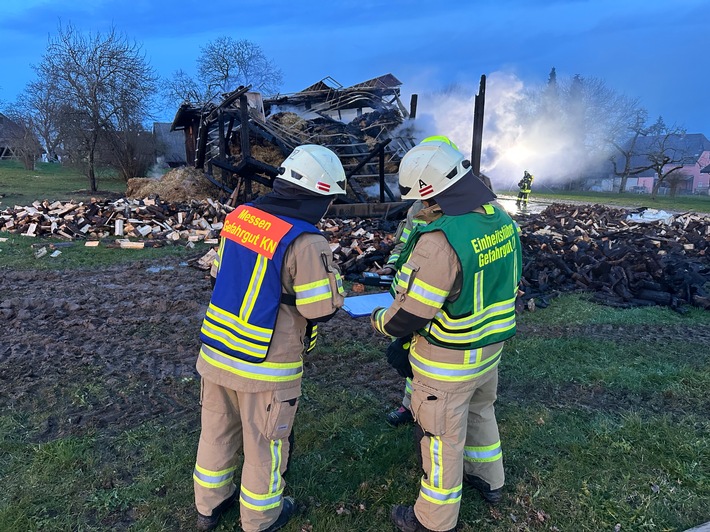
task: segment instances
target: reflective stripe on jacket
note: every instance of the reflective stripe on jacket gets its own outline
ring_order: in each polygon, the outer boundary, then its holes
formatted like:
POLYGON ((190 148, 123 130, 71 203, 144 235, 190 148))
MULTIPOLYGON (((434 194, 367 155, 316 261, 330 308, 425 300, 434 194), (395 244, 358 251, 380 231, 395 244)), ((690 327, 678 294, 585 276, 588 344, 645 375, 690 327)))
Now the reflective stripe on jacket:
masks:
MULTIPOLYGON (((251 392, 290 388, 302 378, 303 352, 312 345, 308 339, 307 330, 309 321, 319 321, 333 314, 343 304, 343 292, 338 269, 332 262, 332 253, 326 239, 320 234, 304 233, 297 237, 286 250, 281 271, 280 287, 282 294, 272 338, 265 361, 258 363, 244 361, 203 344, 197 360, 197 369, 200 375, 211 382, 230 389, 251 392), (296 288, 302 296, 307 291, 304 287, 327 278, 330 284, 330 290, 326 292, 327 298, 315 298, 305 303, 304 298, 298 299, 296 288)), ((218 278, 232 269, 238 269, 240 265, 232 262, 226 257, 220 263, 218 278)))

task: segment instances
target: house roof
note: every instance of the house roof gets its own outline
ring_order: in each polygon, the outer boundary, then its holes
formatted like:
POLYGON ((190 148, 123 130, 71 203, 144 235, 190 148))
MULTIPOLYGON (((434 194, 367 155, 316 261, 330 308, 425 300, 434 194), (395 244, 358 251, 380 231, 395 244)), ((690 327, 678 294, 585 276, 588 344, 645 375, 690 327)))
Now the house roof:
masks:
POLYGON ((4 114, 0 113, 0 145, 5 146, 13 146, 17 144, 18 138, 22 139, 23 133, 19 125, 17 124, 4 114))
MULTIPOLYGON (((710 141, 701 132, 696 134, 674 135, 670 135, 664 144, 665 152, 675 160, 685 166, 695 165, 704 152, 710 151, 710 141)), ((631 169, 647 166, 649 162, 645 154, 653 150, 653 144, 663 137, 657 136, 646 136, 637 138, 630 164, 631 169)), ((655 177, 655 172, 650 169, 635 175, 638 177, 655 177)), ((623 167, 623 158, 618 164, 623 167)), ((631 140, 626 143, 627 149, 630 144, 631 140)))
POLYGON ((710 165, 708 165, 701 169, 700 173, 710 173, 710 165))
POLYGON ((345 88, 329 76, 292 95, 279 95, 273 98, 264 100, 265 108, 274 105, 287 105, 304 106, 318 112, 363 108, 369 107, 375 109, 384 107, 384 98, 399 97, 401 82, 393 74, 386 74, 345 88))
POLYGON ((374 88, 383 89, 393 89, 401 86, 403 83, 391 74, 386 74, 372 79, 371 79, 349 87, 352 89, 374 88))
POLYGON ((171 131, 172 123, 163 123, 155 122, 153 125, 153 132, 156 143, 156 152, 158 156, 163 156, 166 163, 186 163, 184 134, 179 131, 171 131))

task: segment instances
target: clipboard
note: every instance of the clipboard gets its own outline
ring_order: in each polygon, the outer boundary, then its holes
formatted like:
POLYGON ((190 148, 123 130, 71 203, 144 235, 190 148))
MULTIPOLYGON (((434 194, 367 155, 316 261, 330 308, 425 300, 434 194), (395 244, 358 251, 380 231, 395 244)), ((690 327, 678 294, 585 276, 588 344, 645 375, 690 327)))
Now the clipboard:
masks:
POLYGON ((389 292, 381 292, 372 294, 360 296, 345 297, 342 309, 348 313, 352 317, 358 317, 369 316, 376 307, 389 307, 393 301, 393 298, 389 292))

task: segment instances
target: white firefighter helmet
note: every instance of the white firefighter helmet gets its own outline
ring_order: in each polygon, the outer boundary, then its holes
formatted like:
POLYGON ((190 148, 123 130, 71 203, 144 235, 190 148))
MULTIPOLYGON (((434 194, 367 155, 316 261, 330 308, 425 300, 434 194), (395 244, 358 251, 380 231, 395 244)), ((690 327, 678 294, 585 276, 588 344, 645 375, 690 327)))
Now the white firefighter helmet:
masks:
POLYGON ((464 155, 454 148, 449 140, 430 140, 431 137, 410 150, 402 159, 399 170, 399 186, 402 199, 428 199, 436 196, 451 186, 462 178, 469 172, 471 165, 464 155))
POLYGON ((426 138, 421 141, 421 144, 429 142, 436 142, 438 141, 446 143, 453 147, 454 149, 458 150, 458 148, 448 137, 441 135, 434 135, 436 136, 431 136, 426 138))
POLYGON ((280 173, 279 178, 294 184, 302 188, 321 195, 332 195, 345 194, 346 178, 342 164, 337 156, 332 150, 320 145, 303 145, 294 149, 292 153, 286 158, 279 169, 280 173))

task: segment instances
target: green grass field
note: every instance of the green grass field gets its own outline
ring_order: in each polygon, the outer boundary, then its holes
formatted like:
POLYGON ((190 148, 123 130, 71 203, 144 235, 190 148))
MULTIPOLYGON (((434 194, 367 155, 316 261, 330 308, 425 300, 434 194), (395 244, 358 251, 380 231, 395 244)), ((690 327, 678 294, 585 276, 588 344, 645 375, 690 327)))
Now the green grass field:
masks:
MULTIPOLYGON (((18 161, 0 161, 0 194, 5 194, 0 199, 0 209, 17 205, 28 205, 37 200, 64 200, 75 199, 79 201, 88 199, 92 196, 87 193, 88 180, 77 171, 52 163, 38 163, 35 171, 26 171, 18 161)), ((619 194, 608 193, 552 191, 538 186, 531 195, 531 201, 559 202, 576 201, 614 206, 623 206, 644 207, 679 212, 690 211, 710 214, 710 196, 678 196, 674 198, 660 196, 652 201, 649 196, 629 193, 619 194)), ((98 186, 100 191, 114 193, 125 193, 126 185, 110 170, 99 171, 98 186)), ((495 190, 503 195, 516 196, 517 190, 495 190)))
POLYGON ((64 239, 52 238, 38 239, 4 232, 0 232, 0 239, 8 239, 0 242, 0 267, 16 269, 55 270, 87 268, 99 268, 103 266, 170 257, 186 259, 199 257, 207 253, 210 247, 202 242, 195 243, 193 247, 186 247, 184 242, 178 243, 167 241, 161 247, 148 247, 141 249, 122 249, 108 246, 115 245, 115 239, 107 239, 96 247, 86 247, 83 241, 68 241, 64 239), (36 254, 41 248, 45 248, 46 253, 37 259, 36 254), (50 256, 57 250, 61 252, 55 257, 50 256))
MULTIPOLYGON (((570 201, 624 208, 643 207, 671 212, 692 212, 710 214, 710 196, 704 195, 679 195, 674 198, 666 196, 659 196, 654 200, 647 194, 590 192, 574 191, 552 191, 548 189, 542 188, 531 192, 530 201, 542 201, 546 203, 564 203, 570 201)), ((502 190, 498 193, 511 197, 517 197, 517 190, 502 190)))
MULTIPOLYGON (((17 205, 26 206, 37 200, 66 201, 72 199, 79 201, 90 199, 92 195, 88 192, 89 184, 87 178, 74 169, 67 168, 55 163, 38 163, 35 170, 27 171, 18 161, 0 161, 0 196, 0 210, 17 205)), ((100 192, 124 193, 126 189, 126 183, 116 177, 114 170, 102 170, 98 172, 97 185, 100 192)), ((100 197, 100 193, 93 194, 100 197)))

